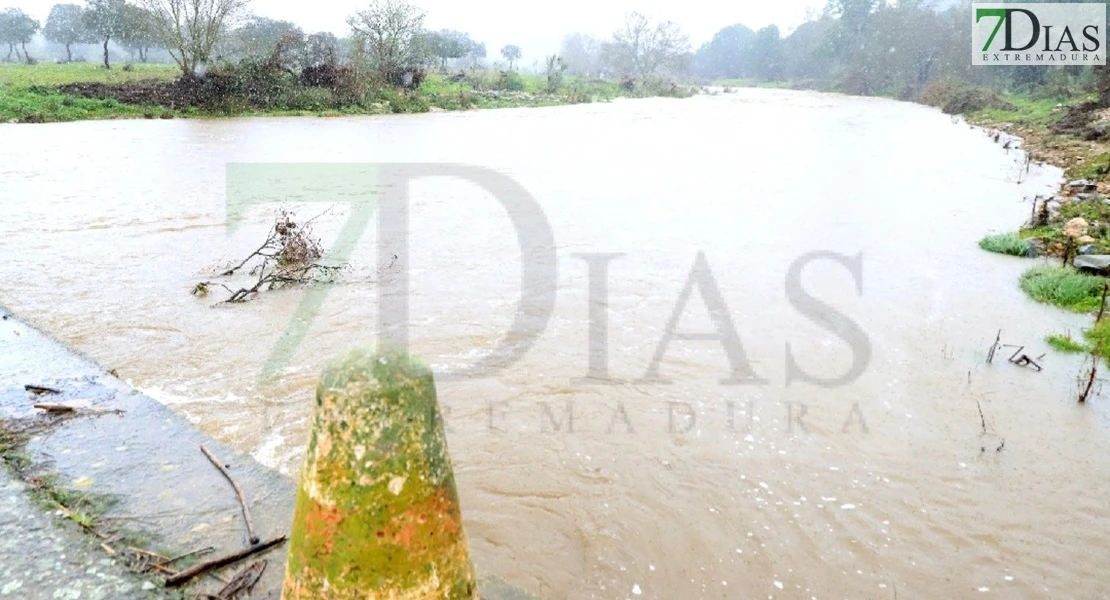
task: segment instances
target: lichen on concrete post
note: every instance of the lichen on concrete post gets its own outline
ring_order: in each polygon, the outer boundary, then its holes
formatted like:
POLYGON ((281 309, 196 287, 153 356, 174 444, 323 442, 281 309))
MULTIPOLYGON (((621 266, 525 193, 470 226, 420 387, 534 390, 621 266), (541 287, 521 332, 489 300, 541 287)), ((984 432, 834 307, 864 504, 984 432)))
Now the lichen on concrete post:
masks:
POLYGON ((360 347, 326 368, 320 380, 294 516, 282 600, 410 599, 477 598, 477 586, 462 525, 461 513, 431 370, 399 349, 372 350, 360 347))

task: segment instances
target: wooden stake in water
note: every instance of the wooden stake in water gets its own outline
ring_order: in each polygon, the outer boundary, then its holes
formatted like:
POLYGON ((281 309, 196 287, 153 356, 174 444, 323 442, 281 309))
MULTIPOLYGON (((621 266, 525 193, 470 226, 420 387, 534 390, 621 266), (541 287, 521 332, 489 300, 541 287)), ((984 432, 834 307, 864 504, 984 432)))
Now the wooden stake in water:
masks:
POLYGON ((294 516, 282 599, 287 600, 406 599, 477 598, 477 588, 463 528, 457 493, 430 369, 398 350, 357 349, 326 369, 320 381, 294 516))

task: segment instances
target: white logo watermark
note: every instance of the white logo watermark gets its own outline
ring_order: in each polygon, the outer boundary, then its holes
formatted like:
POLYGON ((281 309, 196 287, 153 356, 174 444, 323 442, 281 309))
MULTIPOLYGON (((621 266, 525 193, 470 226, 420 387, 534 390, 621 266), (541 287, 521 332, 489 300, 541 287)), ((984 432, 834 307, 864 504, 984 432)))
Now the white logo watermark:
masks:
POLYGON ((972 64, 978 66, 1021 65, 1106 65, 1106 3, 972 3, 972 64))

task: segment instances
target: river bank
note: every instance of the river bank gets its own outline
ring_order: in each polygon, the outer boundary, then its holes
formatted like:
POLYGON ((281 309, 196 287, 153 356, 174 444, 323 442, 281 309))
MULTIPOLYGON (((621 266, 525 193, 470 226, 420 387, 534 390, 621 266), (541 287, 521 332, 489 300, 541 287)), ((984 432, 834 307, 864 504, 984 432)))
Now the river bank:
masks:
POLYGON ((37 123, 126 118, 167 119, 175 118, 273 116, 344 116, 433 112, 437 111, 550 106, 610 101, 619 97, 685 97, 698 93, 694 87, 671 85, 647 86, 561 76, 556 80, 517 72, 469 71, 454 73, 430 73, 411 89, 366 85, 345 79, 349 74, 329 74, 309 83, 283 72, 268 71, 264 68, 236 67, 224 72, 214 71, 207 84, 177 80, 178 72, 173 65, 130 65, 109 70, 83 63, 60 65, 0 65, 0 123, 37 123))

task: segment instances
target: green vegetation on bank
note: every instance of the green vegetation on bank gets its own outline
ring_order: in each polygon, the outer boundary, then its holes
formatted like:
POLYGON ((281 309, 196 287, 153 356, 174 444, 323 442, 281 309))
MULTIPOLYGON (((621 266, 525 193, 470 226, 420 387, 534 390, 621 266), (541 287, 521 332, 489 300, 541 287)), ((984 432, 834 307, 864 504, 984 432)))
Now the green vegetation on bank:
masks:
POLYGON ((176 116, 318 115, 323 116, 426 112, 431 111, 557 105, 609 101, 620 96, 637 97, 657 95, 681 97, 693 93, 686 87, 623 86, 613 81, 562 76, 555 87, 545 76, 476 70, 451 75, 429 72, 414 90, 361 83, 356 79, 333 86, 308 86, 283 70, 248 64, 214 70, 207 89, 202 82, 188 89, 173 78, 178 74, 170 65, 140 65, 131 70, 107 69, 87 64, 59 65, 0 65, 0 122, 49 122, 112 118, 170 118, 176 116))
POLYGON ((983 249, 991 252, 1016 256, 1026 256, 1030 249, 1030 244, 1017 233, 1007 233, 1003 234, 995 234, 986 236, 979 242, 979 246, 983 249))
POLYGON ((1069 333, 1063 334, 1053 334, 1045 337, 1045 341, 1048 345, 1059 352, 1068 353, 1089 353, 1090 351, 1085 345, 1073 339, 1069 333))
POLYGON ((117 69, 107 70, 88 63, 73 63, 64 65, 50 64, 29 65, 23 64, 0 64, 0 123, 14 120, 24 122, 67 121, 116 117, 141 117, 150 110, 142 107, 127 106, 114 99, 93 99, 70 96, 53 90, 55 86, 78 82, 89 82, 118 84, 153 79, 170 80, 178 74, 171 65, 138 65, 129 70, 117 69))
POLYGON ((1009 107, 986 107, 973 111, 966 115, 972 123, 993 124, 1006 123, 1019 127, 1046 127, 1061 118, 1066 113, 1061 107, 1092 100, 1092 96, 1088 94, 1072 96, 1041 98, 1033 98, 1026 94, 1007 93, 1000 95, 1001 100, 1007 103, 1009 107))
POLYGON ((1045 339, 1046 343, 1055 350, 1068 354, 1080 354, 1097 355, 1110 365, 1110 320, 1104 320, 1085 330, 1082 332, 1083 341, 1073 339, 1070 333, 1049 335, 1045 339))
POLYGON ((1052 265, 1040 265, 1030 269, 1020 276, 1020 287, 1034 300, 1063 308, 1070 311, 1082 313, 1096 311, 1100 306, 1103 287, 1107 280, 1101 277, 1083 273, 1071 267, 1052 265))
POLYGON ((373 0, 347 18, 348 36, 342 39, 327 30, 309 34, 295 24, 249 13, 249 0, 218 0, 202 3, 150 0, 139 3, 115 0, 54 7, 45 27, 20 9, 0 11, 0 43, 10 47, 4 62, 14 58, 25 65, 5 67, 0 75, 0 119, 11 122, 47 122, 89 118, 314 114, 319 115, 406 113, 462 109, 560 105, 611 100, 615 97, 689 96, 693 87, 676 84, 688 58, 689 42, 676 24, 631 12, 606 44, 604 68, 572 69, 565 57, 555 54, 534 61, 530 74, 519 72, 523 49, 510 43, 499 50, 506 62, 487 63, 487 48, 464 31, 427 29, 425 11, 405 0, 373 0), (36 55, 51 51, 62 65, 42 65, 27 46, 40 28, 54 50, 35 49, 36 55), (92 43, 103 70, 84 64, 92 43), (120 67, 119 48, 125 48, 133 61, 120 67), (145 65, 151 56, 175 67, 145 65))

